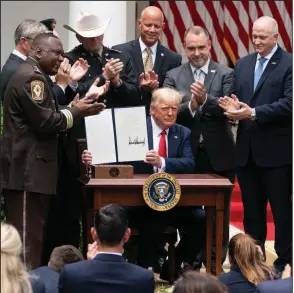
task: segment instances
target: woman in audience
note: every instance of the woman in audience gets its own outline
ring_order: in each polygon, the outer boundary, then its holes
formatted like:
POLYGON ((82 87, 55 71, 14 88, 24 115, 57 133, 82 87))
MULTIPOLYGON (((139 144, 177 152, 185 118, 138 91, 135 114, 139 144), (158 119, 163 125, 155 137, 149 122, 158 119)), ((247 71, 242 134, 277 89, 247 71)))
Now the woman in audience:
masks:
POLYGON ((177 281, 174 288, 173 293, 228 293, 227 289, 222 283, 217 280, 217 278, 209 274, 206 274, 193 271, 188 271, 184 273, 183 274, 177 281))
POLYGON ((250 236, 246 234, 241 233, 236 235, 230 240, 228 250, 229 248, 229 259, 231 271, 223 274, 218 277, 221 282, 225 284, 228 288, 230 293, 250 293, 256 292, 256 287, 262 282, 266 280, 270 280, 275 278, 275 273, 273 269, 264 262, 263 256, 259 248, 254 241, 250 236))
POLYGON ((1 223, 1 292, 6 293, 32 293, 32 288, 31 281, 33 285, 37 290, 33 293, 39 292, 44 292, 43 289, 45 289, 43 283, 42 284, 37 280, 30 280, 29 274, 27 272, 21 259, 22 245, 20 236, 16 228, 9 224, 1 223))

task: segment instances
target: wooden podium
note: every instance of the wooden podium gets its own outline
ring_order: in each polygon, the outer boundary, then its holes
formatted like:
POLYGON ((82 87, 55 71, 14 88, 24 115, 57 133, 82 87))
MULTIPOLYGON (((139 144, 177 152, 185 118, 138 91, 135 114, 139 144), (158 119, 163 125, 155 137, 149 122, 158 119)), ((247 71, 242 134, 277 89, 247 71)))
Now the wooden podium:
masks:
MULTIPOLYGON (((206 271, 211 273, 212 238, 213 240, 213 215, 215 210, 216 224, 216 274, 221 274, 221 262, 224 208, 224 192, 233 187, 233 184, 227 179, 217 175, 199 174, 179 174, 175 176, 181 187, 181 198, 176 206, 205 206, 206 212, 206 271)), ((142 194, 143 186, 145 181, 151 175, 136 175, 131 179, 92 179, 84 185, 85 203, 88 208, 84 217, 83 227, 84 243, 84 247, 87 247, 87 243, 91 243, 90 227, 93 222, 93 216, 95 211, 100 209, 104 205, 112 203, 127 206, 146 206, 142 194)))

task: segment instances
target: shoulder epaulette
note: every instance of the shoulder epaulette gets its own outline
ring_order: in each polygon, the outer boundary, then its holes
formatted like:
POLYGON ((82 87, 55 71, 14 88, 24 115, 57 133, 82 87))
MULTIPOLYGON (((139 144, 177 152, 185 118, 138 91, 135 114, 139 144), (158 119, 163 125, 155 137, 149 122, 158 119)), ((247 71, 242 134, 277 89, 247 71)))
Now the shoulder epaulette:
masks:
POLYGON ((115 49, 106 47, 108 48, 106 49, 108 49, 113 52, 120 53, 122 53, 122 51, 115 49))

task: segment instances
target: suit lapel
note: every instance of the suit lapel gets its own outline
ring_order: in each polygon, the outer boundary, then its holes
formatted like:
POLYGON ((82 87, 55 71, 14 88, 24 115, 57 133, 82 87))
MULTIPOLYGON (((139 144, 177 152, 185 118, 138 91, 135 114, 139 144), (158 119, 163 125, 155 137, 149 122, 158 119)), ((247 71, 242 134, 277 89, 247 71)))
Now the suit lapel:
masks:
POLYGON ((147 119, 147 130, 148 140, 148 144, 149 150, 152 150, 153 148, 153 132, 152 127, 151 118, 150 115, 147 119))
POLYGON ((12 53, 11 53, 9 57, 9 59, 17 61, 20 63, 22 63, 26 61, 24 60, 18 56, 12 53))
POLYGON ((184 64, 185 76, 187 83, 188 88, 190 91, 190 87, 195 80, 194 77, 191 67, 189 62, 188 62, 184 64))
POLYGON ((254 78, 255 66, 256 62, 257 54, 253 54, 250 63, 248 65, 247 70, 248 70, 246 75, 250 77, 248 80, 249 80, 248 89, 250 96, 252 97, 254 93, 254 78))
POLYGON ((210 91, 210 88, 214 78, 217 72, 217 70, 216 65, 214 61, 210 60, 208 68, 208 72, 205 78, 204 83, 205 88, 207 93, 211 92, 210 91))
POLYGON ((175 125, 169 129, 168 138, 168 157, 171 158, 176 158, 177 156, 177 151, 179 147, 180 139, 180 134, 177 130, 177 128, 175 125))
POLYGON ((165 50, 164 46, 163 46, 159 43, 158 42, 156 55, 155 62, 153 69, 155 72, 155 73, 159 75, 160 71, 162 67, 163 61, 164 63, 165 57, 164 50, 165 50))
POLYGON ((139 39, 138 39, 134 41, 133 42, 131 46, 132 46, 132 53, 134 61, 135 61, 134 64, 131 64, 136 68, 138 72, 138 76, 140 76, 141 73, 144 72, 144 66, 143 62, 141 49, 139 41, 139 39))

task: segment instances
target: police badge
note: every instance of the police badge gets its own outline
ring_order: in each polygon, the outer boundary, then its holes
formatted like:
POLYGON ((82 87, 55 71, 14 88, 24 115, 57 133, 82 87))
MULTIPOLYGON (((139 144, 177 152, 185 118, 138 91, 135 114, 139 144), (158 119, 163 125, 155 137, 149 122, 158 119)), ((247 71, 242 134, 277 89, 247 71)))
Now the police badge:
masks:
POLYGON ((143 197, 146 204, 151 208, 157 211, 166 211, 172 209, 178 202, 180 198, 181 193, 181 189, 179 184, 175 177, 170 174, 166 173, 155 173, 148 178, 145 182, 143 188, 143 197))

